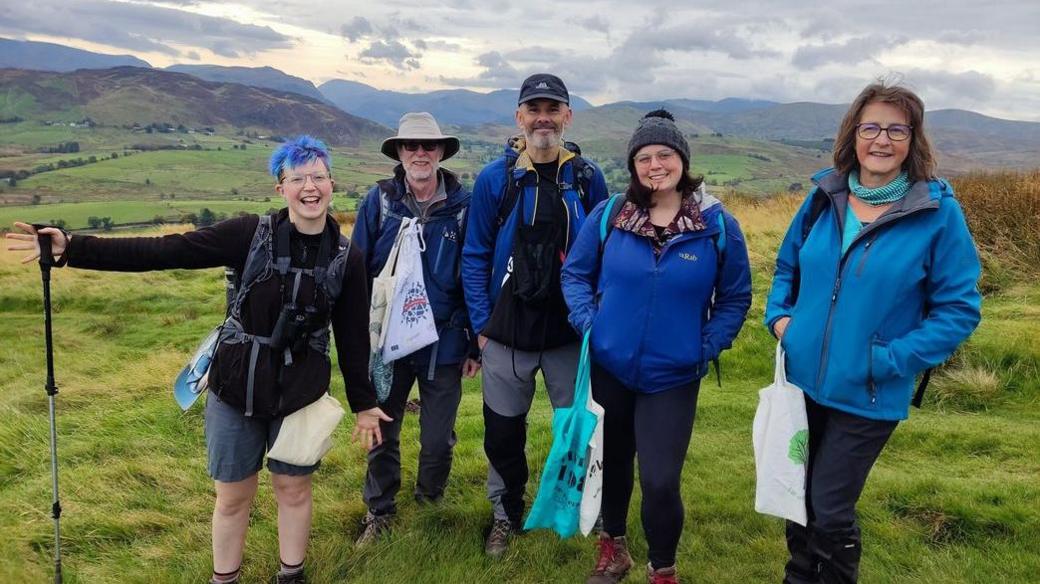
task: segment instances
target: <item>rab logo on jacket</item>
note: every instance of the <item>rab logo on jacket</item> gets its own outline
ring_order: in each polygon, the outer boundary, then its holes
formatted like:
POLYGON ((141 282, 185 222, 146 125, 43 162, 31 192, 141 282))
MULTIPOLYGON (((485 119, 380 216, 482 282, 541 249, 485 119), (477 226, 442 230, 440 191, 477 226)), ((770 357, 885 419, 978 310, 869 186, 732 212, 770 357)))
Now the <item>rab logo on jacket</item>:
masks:
POLYGON ((680 258, 687 261, 697 261, 698 257, 694 254, 686 252, 679 253, 680 258))

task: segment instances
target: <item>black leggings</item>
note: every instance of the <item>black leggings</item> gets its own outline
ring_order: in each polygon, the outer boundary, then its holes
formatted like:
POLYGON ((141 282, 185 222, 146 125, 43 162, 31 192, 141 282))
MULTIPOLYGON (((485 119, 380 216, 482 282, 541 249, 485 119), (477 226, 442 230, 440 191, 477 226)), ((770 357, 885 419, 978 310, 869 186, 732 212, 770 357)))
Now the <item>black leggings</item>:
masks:
POLYGON ((640 393, 628 388, 598 365, 592 364, 592 390, 594 398, 605 409, 602 514, 604 532, 614 537, 626 535, 627 512, 633 488, 634 458, 638 455, 642 495, 641 518, 649 550, 649 560, 655 569, 673 565, 683 523, 684 512, 680 490, 681 472, 692 433, 699 387, 699 381, 658 393, 640 393))

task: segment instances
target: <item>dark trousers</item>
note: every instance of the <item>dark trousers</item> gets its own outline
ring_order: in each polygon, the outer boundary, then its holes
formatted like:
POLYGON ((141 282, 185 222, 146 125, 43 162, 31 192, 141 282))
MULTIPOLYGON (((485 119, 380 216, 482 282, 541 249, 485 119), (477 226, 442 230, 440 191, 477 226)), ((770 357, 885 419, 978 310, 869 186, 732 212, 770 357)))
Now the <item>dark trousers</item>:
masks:
POLYGON ((807 528, 789 521, 786 525, 786 535, 790 558, 786 565, 784 583, 789 584, 851 584, 857 582, 861 550, 861 538, 855 508, 871 469, 894 430, 898 422, 872 420, 820 405, 806 395, 805 399, 809 426, 809 457, 806 487, 806 501, 809 521, 807 528))
POLYGON ((427 366, 414 364, 406 358, 394 362, 393 382, 387 402, 380 406, 393 422, 380 422, 383 442, 368 452, 368 465, 362 497, 370 510, 377 516, 396 512, 395 498, 401 486, 400 434, 406 404, 413 384, 418 379, 421 406, 419 415, 420 447, 415 495, 416 499, 436 501, 442 497, 452 465, 452 451, 456 441, 454 427, 461 398, 461 365, 436 366, 433 380, 428 379, 427 366))
POLYGON ((634 483, 634 460, 638 454, 640 484, 642 491, 641 519, 649 549, 649 560, 655 569, 674 565, 676 552, 683 525, 684 512, 680 489, 681 474, 692 433, 699 390, 699 380, 677 388, 657 393, 640 393, 629 389, 602 368, 594 364, 592 371, 592 390, 594 398, 604 409, 603 497, 601 509, 604 531, 614 537, 626 535, 627 514, 634 483))

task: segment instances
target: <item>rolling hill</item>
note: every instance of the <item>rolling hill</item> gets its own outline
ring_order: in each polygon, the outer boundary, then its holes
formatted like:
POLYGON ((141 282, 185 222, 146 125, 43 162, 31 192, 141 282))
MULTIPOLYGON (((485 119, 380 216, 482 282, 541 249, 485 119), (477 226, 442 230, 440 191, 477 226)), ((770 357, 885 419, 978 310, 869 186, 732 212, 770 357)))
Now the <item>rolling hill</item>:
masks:
POLYGON ((177 64, 165 68, 165 70, 193 75, 204 80, 225 83, 235 83, 278 90, 288 92, 297 93, 319 101, 327 101, 311 81, 290 75, 271 67, 236 67, 208 65, 177 64))
MULTIPOLYGON (((425 93, 405 93, 378 89, 359 82, 342 80, 331 80, 319 86, 319 90, 329 101, 345 111, 394 127, 403 113, 410 111, 426 111, 432 113, 440 124, 475 125, 486 123, 508 124, 512 122, 519 90, 511 89, 496 90, 486 94, 462 89, 433 91, 425 93)), ((575 112, 593 107, 586 100, 571 94, 571 105, 575 112)))
POLYGON ((0 68, 0 117, 16 116, 27 119, 72 121, 89 118, 97 124, 126 126, 165 123, 195 128, 226 127, 280 135, 307 133, 318 135, 335 145, 355 146, 366 140, 382 138, 393 133, 388 129, 371 121, 348 114, 323 102, 294 93, 233 83, 210 82, 191 75, 154 69, 121 67, 101 70, 79 70, 68 73, 43 72, 0 68))
POLYGON ((149 63, 130 55, 111 55, 87 51, 56 44, 32 41, 22 41, 0 38, 0 68, 14 67, 33 70, 66 72, 78 69, 102 69, 121 66, 150 67, 149 63))

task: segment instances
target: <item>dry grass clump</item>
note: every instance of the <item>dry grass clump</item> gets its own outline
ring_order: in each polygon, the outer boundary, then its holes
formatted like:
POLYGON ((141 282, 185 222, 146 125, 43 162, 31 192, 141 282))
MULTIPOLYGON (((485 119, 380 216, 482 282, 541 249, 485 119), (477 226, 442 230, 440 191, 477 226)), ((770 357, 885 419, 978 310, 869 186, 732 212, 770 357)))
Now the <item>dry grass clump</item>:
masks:
POLYGON ((1019 273, 1037 275, 1040 271, 1040 169, 1027 172, 1002 171, 998 172, 975 172, 952 180, 956 195, 961 204, 987 270, 999 267, 1019 273))
POLYGON ((984 409, 992 405, 1004 388, 1004 383, 994 371, 986 367, 973 365, 954 368, 944 368, 933 380, 928 389, 931 398, 941 407, 971 411, 984 409))

